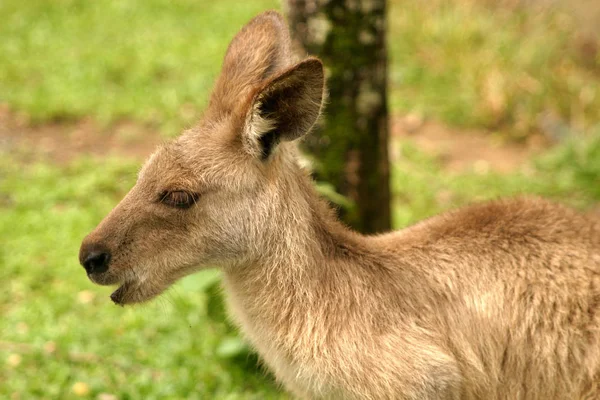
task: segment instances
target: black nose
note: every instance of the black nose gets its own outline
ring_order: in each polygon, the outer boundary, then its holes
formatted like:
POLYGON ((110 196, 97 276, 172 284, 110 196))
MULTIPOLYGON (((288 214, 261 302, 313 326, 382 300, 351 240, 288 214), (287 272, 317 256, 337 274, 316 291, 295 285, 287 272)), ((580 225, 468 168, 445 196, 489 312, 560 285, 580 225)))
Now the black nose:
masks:
POLYGON ((107 271, 109 266, 111 256, 109 252, 104 250, 97 249, 93 249, 89 251, 84 253, 80 259, 81 263, 85 269, 88 274, 95 273, 102 273, 107 271))

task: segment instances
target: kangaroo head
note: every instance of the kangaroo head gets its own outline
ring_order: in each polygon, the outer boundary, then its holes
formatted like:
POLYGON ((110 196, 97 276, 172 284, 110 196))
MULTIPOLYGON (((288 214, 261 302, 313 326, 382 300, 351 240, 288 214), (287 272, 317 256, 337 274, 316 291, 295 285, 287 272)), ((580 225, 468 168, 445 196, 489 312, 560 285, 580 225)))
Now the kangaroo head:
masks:
POLYGON ((295 63, 290 54, 289 36, 283 18, 275 12, 266 12, 253 19, 238 33, 229 46, 207 110, 201 122, 172 142, 159 148, 144 165, 133 188, 83 242, 78 256, 90 279, 99 284, 120 286, 110 297, 118 304, 141 302, 158 295, 176 280, 200 268, 210 266, 234 266, 252 259, 260 249, 259 242, 273 219, 287 207, 282 199, 281 183, 300 173, 294 140, 306 134, 316 122, 321 110, 324 88, 323 66, 318 59, 311 58, 295 63))

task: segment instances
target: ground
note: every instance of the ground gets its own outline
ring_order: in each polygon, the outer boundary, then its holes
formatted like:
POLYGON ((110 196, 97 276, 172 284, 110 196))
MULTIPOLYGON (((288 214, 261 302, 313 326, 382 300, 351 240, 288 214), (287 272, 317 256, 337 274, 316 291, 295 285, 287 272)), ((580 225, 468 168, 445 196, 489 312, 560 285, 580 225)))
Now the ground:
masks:
MULTIPOLYGON (((96 157, 101 157, 109 155, 142 160, 150 154, 157 145, 165 141, 159 130, 133 122, 121 121, 109 127, 102 128, 91 119, 86 119, 74 122, 31 125, 6 110, 0 112, 0 143, 6 149, 64 164, 78 157, 89 155, 96 157)), ((486 169, 504 173, 516 171, 525 164, 527 160, 543 149, 544 145, 538 142, 533 145, 503 141, 485 131, 470 130, 451 128, 438 122, 415 120, 415 116, 395 116, 391 122, 392 139, 407 139, 415 143, 419 150, 432 157, 439 159, 445 169, 449 171, 462 172, 472 169, 486 169)), ((390 149, 393 162, 400 156, 396 146, 390 149)))
POLYGON ((164 141, 158 130, 143 125, 130 122, 121 122, 109 127, 101 127, 91 119, 86 119, 67 123, 61 122, 46 124, 31 125, 6 110, 0 112, 0 144, 7 153, 11 151, 61 164, 66 164, 78 157, 87 156, 101 157, 110 155, 140 160, 149 155, 157 145, 164 141))

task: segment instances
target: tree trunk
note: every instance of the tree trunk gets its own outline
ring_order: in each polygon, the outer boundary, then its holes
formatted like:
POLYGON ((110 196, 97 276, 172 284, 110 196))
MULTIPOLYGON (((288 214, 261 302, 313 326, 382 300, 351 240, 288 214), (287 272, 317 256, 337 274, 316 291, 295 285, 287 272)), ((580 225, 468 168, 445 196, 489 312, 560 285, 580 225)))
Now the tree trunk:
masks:
POLYGON ((349 224, 360 231, 367 233, 381 232, 390 229, 390 204, 388 140, 387 76, 386 27, 386 0, 287 0, 287 13, 294 41, 310 54, 321 58, 327 69, 329 95, 323 123, 305 143, 309 152, 313 154, 318 162, 316 172, 319 179, 332 183, 337 191, 354 201, 356 208, 341 211, 341 217, 349 224))

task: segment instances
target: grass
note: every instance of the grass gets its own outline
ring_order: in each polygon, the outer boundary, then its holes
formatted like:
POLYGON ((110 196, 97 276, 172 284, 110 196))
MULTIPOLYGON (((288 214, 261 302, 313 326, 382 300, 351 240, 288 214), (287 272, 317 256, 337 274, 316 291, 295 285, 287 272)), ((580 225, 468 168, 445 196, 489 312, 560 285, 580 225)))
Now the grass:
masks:
POLYGON ((85 0, 27 1, 8 0, 0 2, 0 14, 3 22, 0 26, 0 103, 7 103, 13 110, 24 113, 33 123, 91 117, 106 125, 124 118, 158 126, 166 133, 173 134, 193 122, 204 107, 230 38, 252 16, 263 10, 279 6, 275 0, 260 0, 248 2, 196 0, 102 0, 89 2, 85 0))
POLYGON ((391 3, 389 47, 392 59, 391 70, 391 102, 394 109, 405 113, 409 112, 435 118, 457 126, 466 126, 498 130, 514 138, 523 138, 533 133, 541 132, 554 138, 567 128, 583 131, 592 127, 600 120, 600 54, 588 54, 577 45, 578 21, 573 15, 553 7, 544 11, 518 8, 512 9, 488 5, 495 2, 434 0, 426 2, 398 0, 391 3))
MULTIPOLYGON (((265 9, 281 7, 277 0, 260 0, 249 2, 194 0, 100 0, 91 2, 83 0, 29 1, 5 0, 0 3, 0 55, 0 101, 35 123, 90 117, 106 125, 125 119, 156 126, 167 135, 173 135, 194 122, 203 108, 230 38, 252 16, 265 9)), ((397 112, 419 114, 459 126, 473 126, 506 132, 512 137, 521 138, 540 131, 552 135, 560 134, 564 127, 585 130, 600 119, 600 59, 586 59, 574 41, 578 31, 577 18, 560 10, 542 12, 486 6, 482 2, 433 0, 426 3, 403 0, 391 0, 389 16, 389 42, 392 109, 397 112)))
POLYGON ((596 205, 600 200, 600 129, 585 137, 577 137, 567 141, 542 155, 512 174, 501 174, 493 172, 470 171, 463 173, 446 172, 438 161, 420 152, 409 142, 399 142, 394 145, 401 147, 401 159, 393 166, 392 184, 395 201, 393 209, 394 226, 403 227, 440 212, 475 201, 482 201, 506 196, 531 195, 543 196, 583 210, 596 205))

